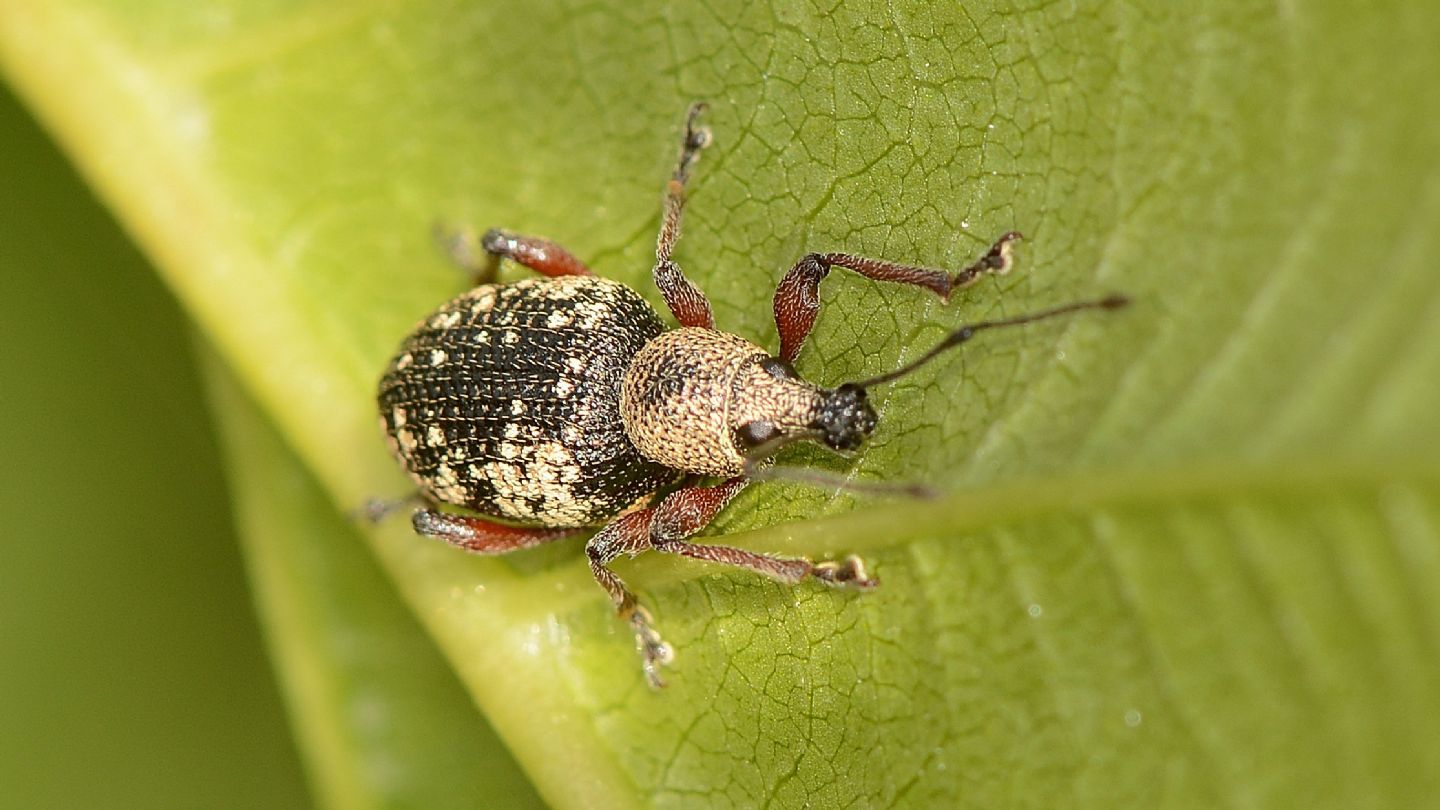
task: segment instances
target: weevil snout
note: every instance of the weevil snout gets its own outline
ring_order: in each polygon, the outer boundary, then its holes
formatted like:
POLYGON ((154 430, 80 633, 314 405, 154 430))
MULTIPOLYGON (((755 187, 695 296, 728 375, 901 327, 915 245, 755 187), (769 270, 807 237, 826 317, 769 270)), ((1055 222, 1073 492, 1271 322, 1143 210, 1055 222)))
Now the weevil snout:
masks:
POLYGON ((866 389, 852 383, 847 383, 825 393, 812 427, 819 432, 825 445, 837 451, 849 451, 858 448, 872 433, 877 423, 877 414, 868 401, 866 389))

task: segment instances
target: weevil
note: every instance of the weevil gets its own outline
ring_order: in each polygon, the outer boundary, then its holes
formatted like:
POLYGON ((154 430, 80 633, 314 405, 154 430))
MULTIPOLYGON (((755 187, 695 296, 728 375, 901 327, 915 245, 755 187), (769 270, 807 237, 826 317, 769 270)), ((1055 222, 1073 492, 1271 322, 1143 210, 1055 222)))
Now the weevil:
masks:
POLYGON ((873 280, 920 287, 947 301, 955 290, 1012 270, 1017 232, 1006 233, 968 267, 952 272, 841 253, 808 253, 780 280, 772 301, 780 346, 776 355, 745 338, 716 329, 710 303, 673 260, 690 176, 700 152, 712 141, 709 131, 696 123, 705 105, 695 103, 687 113, 679 159, 665 187, 653 279, 678 328, 670 328, 638 292, 620 283, 595 276, 581 261, 553 241, 492 229, 479 239, 459 237, 450 243, 456 258, 471 271, 477 284, 428 315, 403 342, 379 383, 378 404, 390 448, 417 487, 422 506, 412 516, 415 531, 478 554, 503 554, 600 526, 584 547, 591 571, 635 633, 647 679, 661 687, 660 670, 675 654, 654 628, 652 617, 609 566, 617 557, 653 550, 746 568, 789 584, 810 578, 829 586, 869 589, 878 583, 858 556, 816 562, 691 541, 748 483, 772 477, 827 482, 823 475, 770 466, 769 459, 784 446, 807 439, 841 453, 857 450, 875 430, 878 415, 866 398, 870 388, 896 380, 986 330, 1028 323, 1082 310, 1119 308, 1127 302, 1121 295, 1079 302, 1016 317, 965 324, 917 359, 884 374, 827 388, 802 379, 793 366, 820 312, 819 284, 836 267, 873 280), (541 275, 507 284, 494 283, 494 268, 507 258, 541 275))

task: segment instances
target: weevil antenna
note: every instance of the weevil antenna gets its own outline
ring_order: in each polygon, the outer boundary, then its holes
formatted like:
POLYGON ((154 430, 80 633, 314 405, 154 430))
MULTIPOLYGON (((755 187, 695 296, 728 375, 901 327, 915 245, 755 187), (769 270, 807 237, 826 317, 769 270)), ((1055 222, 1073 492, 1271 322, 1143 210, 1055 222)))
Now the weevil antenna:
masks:
POLYGON ((954 331, 937 345, 917 359, 895 370, 851 384, 861 389, 865 389, 901 378, 913 372, 943 353, 968 341, 981 331, 1032 323, 1085 310, 1110 310, 1122 308, 1130 303, 1130 299, 1124 295, 1114 294, 1101 299, 1077 302, 1045 310, 1007 318, 964 325, 954 331))

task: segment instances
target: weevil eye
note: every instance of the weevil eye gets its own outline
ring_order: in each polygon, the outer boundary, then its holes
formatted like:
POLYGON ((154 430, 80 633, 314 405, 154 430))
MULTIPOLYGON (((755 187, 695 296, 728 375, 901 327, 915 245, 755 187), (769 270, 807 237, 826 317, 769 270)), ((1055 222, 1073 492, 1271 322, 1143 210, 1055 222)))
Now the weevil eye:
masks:
POLYGON ((799 379, 799 376, 791 364, 778 358, 767 357, 760 361, 761 368, 772 377, 782 380, 792 380, 799 379))
POLYGON ((737 428, 735 438, 737 446, 743 450, 753 449, 773 440, 780 436, 780 430, 772 423, 765 420, 756 420, 747 423, 737 428))

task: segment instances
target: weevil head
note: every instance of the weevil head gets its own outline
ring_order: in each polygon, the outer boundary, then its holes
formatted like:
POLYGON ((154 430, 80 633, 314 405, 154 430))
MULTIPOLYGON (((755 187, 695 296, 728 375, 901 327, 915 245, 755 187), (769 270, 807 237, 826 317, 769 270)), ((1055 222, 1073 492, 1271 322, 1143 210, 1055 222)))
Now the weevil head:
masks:
POLYGON ((791 442, 801 440, 819 441, 836 450, 850 450, 858 447, 873 428, 876 415, 865 401, 864 392, 850 388, 832 391, 821 388, 801 378, 788 362, 774 357, 762 356, 755 359, 752 366, 737 375, 733 408, 737 415, 735 441, 739 452, 746 455, 763 457, 791 442))
POLYGON ((793 441, 814 440, 840 451, 856 449, 873 430, 877 418, 860 386, 848 385, 829 391, 802 379, 788 362, 768 355, 762 348, 741 338, 711 329, 686 328, 667 331, 647 344, 633 360, 621 388, 620 409, 628 438, 647 458, 685 472, 716 476, 740 475, 748 463, 764 459, 793 441))
POLYGON ((847 452, 859 448, 872 433, 877 423, 877 416, 862 387, 848 383, 835 389, 824 389, 801 378, 789 362, 773 357, 760 357, 737 375, 731 407, 736 416, 735 442, 741 455, 767 456, 785 445, 798 440, 817 441, 836 451, 847 452))

